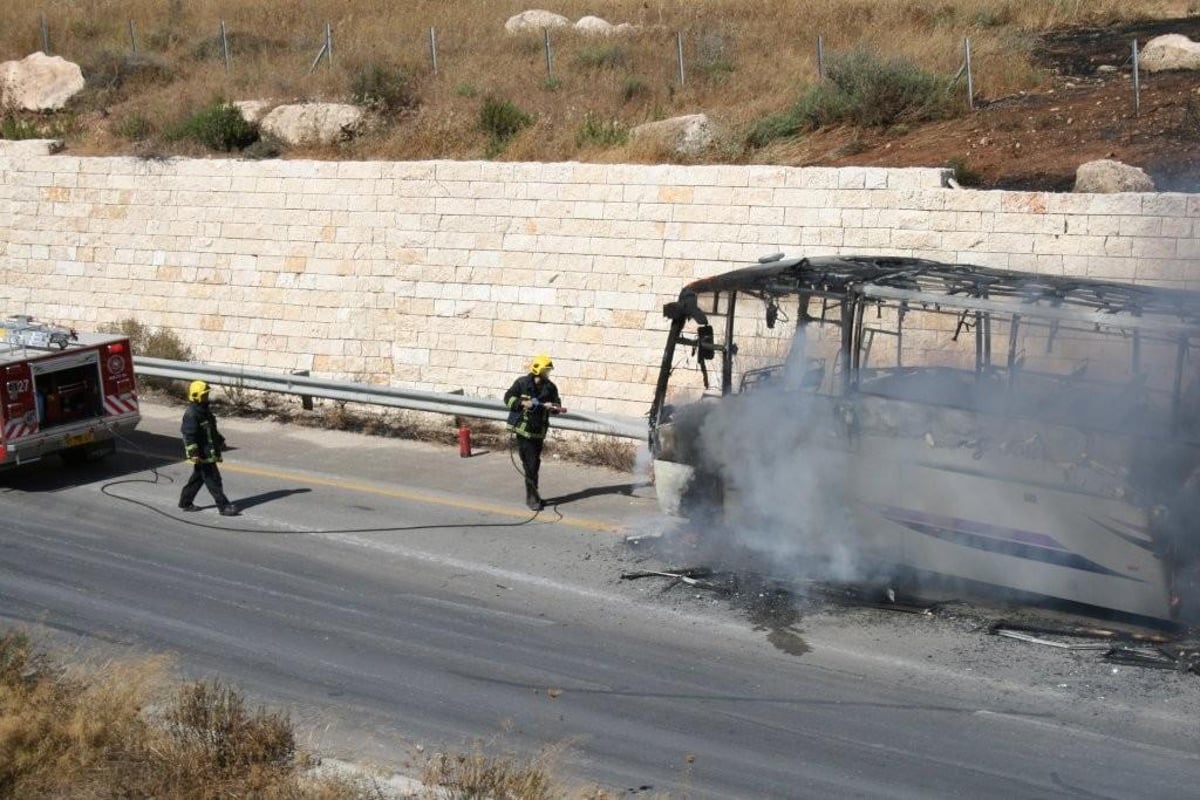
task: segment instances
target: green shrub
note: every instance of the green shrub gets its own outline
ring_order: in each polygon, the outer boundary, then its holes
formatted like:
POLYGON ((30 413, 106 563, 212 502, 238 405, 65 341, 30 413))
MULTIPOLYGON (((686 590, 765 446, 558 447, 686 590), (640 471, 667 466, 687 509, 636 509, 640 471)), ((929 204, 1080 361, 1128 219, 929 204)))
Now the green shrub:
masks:
POLYGON ((549 91, 556 91, 562 87, 563 83, 557 76, 550 75, 543 80, 541 85, 544 90, 549 91))
POLYGON ((372 63, 356 70, 351 79, 351 98, 354 103, 380 112, 394 113, 413 108, 419 105, 419 98, 414 88, 413 76, 407 69, 398 66, 376 63, 372 63))
POLYGON ((955 107, 962 107, 956 93, 947 90, 948 79, 925 71, 904 60, 886 61, 867 51, 853 51, 829 59, 826 80, 812 87, 787 111, 761 120, 752 127, 747 140, 752 147, 761 146, 774 139, 787 137, 829 125, 848 124, 866 127, 884 127, 904 122, 922 122, 953 116, 955 107))
POLYGON ((490 153, 494 154, 500 151, 507 142, 521 130, 533 123, 534 118, 510 101, 488 96, 484 101, 480 114, 480 127, 491 139, 490 153))
POLYGON ((629 102, 648 93, 648 90, 643 81, 636 77, 630 76, 623 81, 621 89, 621 94, 622 98, 625 102, 629 102))
POLYGON ((242 150, 242 156, 247 159, 254 160, 262 160, 278 158, 285 152, 286 146, 282 140, 270 134, 265 134, 242 150))
POLYGON ((130 114, 119 119, 113 126, 114 133, 122 138, 132 141, 143 141, 149 138, 153 133, 153 127, 149 120, 139 114, 130 114))
POLYGON ((243 149, 259 139, 259 132, 256 125, 245 120, 238 109, 219 99, 209 106, 197 112, 168 134, 167 138, 172 141, 189 140, 194 141, 212 150, 227 152, 243 149))
POLYGON ((24 120, 12 114, 7 114, 0 121, 0 139, 11 140, 24 140, 29 139, 52 138, 45 135, 41 126, 34 122, 24 120))
POLYGON ((902 59, 883 60, 868 51, 854 51, 831 60, 828 72, 828 88, 810 93, 811 102, 800 104, 812 118, 820 119, 820 124, 847 122, 864 126, 884 126, 903 121, 912 122, 927 121, 951 116, 954 97, 947 91, 948 79, 928 72, 902 59))
POLYGON ((591 146, 615 146, 624 144, 628 141, 629 135, 628 129, 617 119, 604 119, 591 112, 587 112, 581 125, 576 134, 576 147, 591 146))
POLYGON ((479 89, 471 83, 459 83, 454 90, 455 95, 462 97, 476 97, 479 93, 479 89))
POLYGON ((625 67, 629 59, 627 51, 621 45, 598 45, 585 47, 574 56, 573 63, 577 68, 585 70, 625 67))
POLYGON ((777 139, 789 138, 801 132, 802 128, 800 119, 790 110, 768 116, 756 122, 751 128, 747 136, 747 144, 751 147, 761 147, 777 139))

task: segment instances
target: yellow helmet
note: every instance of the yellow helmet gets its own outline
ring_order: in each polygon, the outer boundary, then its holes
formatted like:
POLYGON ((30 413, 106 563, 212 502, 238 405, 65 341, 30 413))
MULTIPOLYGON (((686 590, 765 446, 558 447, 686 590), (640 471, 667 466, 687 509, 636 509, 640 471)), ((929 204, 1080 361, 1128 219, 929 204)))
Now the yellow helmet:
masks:
POLYGON ((540 376, 554 368, 553 362, 549 356, 545 355, 539 355, 534 357, 530 365, 529 371, 534 376, 540 376))
POLYGON ((201 380, 195 380, 189 384, 187 396, 190 402, 202 402, 207 399, 210 391, 209 383, 201 380))

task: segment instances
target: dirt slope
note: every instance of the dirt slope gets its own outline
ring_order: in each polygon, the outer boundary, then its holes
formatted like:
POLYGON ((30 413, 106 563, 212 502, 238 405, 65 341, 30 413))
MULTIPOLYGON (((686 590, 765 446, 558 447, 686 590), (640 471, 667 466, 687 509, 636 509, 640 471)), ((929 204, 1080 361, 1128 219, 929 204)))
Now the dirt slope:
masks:
POLYGON ((1053 88, 1043 93, 980 100, 987 87, 976 87, 976 111, 961 118, 912 128, 909 132, 833 130, 820 132, 774 152, 772 160, 797 165, 958 166, 964 182, 987 188, 1070 191, 1077 166, 1086 161, 1108 157, 1145 169, 1162 191, 1200 191, 1200 73, 1183 71, 1140 74, 1140 100, 1135 113, 1131 45, 1135 38, 1140 46, 1154 36, 1175 32, 1200 41, 1200 15, 1184 19, 1105 28, 1064 31, 1041 38, 1036 53, 1037 61, 1053 74, 1053 88))

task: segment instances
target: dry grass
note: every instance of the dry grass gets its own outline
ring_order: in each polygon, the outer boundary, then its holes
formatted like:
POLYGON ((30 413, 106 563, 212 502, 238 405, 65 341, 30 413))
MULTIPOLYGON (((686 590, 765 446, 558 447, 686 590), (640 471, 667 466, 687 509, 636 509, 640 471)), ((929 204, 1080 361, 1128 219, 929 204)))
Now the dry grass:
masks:
MULTIPOLYGON (((25 633, 0 630, 0 800, 42 800, 108 798, 171 800, 226 800, 237 797, 258 800, 378 800, 385 797, 368 775, 316 773, 316 759, 297 751, 292 725, 285 715, 264 708, 250 709, 239 691, 217 682, 171 683, 169 664, 161 658, 124 662, 61 664, 36 648, 25 633)), ((469 754, 437 754, 426 760, 421 798, 488 798, 492 800, 609 800, 618 796, 596 786, 576 788, 556 776, 554 768, 561 751, 552 747, 532 759, 515 755, 490 755, 479 746, 469 754)))
POLYGON ((165 660, 151 659, 134 662, 62 666, 36 650, 26 635, 12 631, 0 633, 0 798, 168 798, 172 800, 205 800, 232 797, 275 798, 293 800, 364 800, 367 796, 349 783, 335 779, 314 779, 308 774, 306 758, 296 753, 290 724, 286 717, 263 710, 248 711, 237 691, 215 684, 191 683, 170 691, 165 660))
POLYGON ((827 55, 863 48, 887 60, 904 59, 932 75, 952 76, 962 61, 962 38, 971 36, 976 90, 990 98, 1035 88, 1041 79, 1027 59, 1031 36, 1051 28, 1183 15, 1195 9, 1192 0, 1044 0, 818 0, 784 4, 771 0, 654 0, 562 1, 552 9, 574 20, 588 13, 640 26, 635 34, 607 39, 587 38, 566 30, 553 32, 554 74, 548 81, 541 35, 509 36, 502 31, 506 18, 531 6, 520 0, 479 3, 432 0, 287 3, 279 0, 84 0, 47 5, 0 3, 0 59, 19 58, 40 48, 40 15, 45 12, 51 51, 83 65, 90 87, 73 107, 76 124, 59 124, 74 151, 189 152, 190 144, 162 139, 216 99, 347 100, 365 76, 382 67, 404 71, 414 105, 384 118, 371 134, 339 149, 293 153, 302 156, 400 159, 437 157, 531 159, 654 160, 663 154, 622 143, 619 134, 595 138, 596 119, 618 131, 652 119, 704 110, 727 132, 716 158, 733 161, 754 158, 744 145, 745 134, 758 120, 789 108, 816 79, 816 37, 821 35, 827 55), (535 119, 500 148, 478 122, 486 98, 512 102, 535 119), (323 40, 326 21, 333 26, 334 60, 309 73, 323 40), (218 36, 223 19, 233 52, 232 70, 226 74, 218 36), (679 86, 675 33, 684 34, 687 83, 679 86), (429 28, 437 30, 439 74, 431 73, 429 28), (132 57, 129 21, 133 21, 138 51, 132 57))
MULTIPOLYGON (((556 775, 556 765, 564 754, 565 748, 549 748, 532 757, 515 755, 493 756, 479 746, 471 753, 435 754, 425 762, 422 779, 427 786, 437 786, 450 798, 498 800, 615 800, 619 795, 594 785, 571 787, 556 775)), ((661 793, 649 798, 666 798, 661 793)))

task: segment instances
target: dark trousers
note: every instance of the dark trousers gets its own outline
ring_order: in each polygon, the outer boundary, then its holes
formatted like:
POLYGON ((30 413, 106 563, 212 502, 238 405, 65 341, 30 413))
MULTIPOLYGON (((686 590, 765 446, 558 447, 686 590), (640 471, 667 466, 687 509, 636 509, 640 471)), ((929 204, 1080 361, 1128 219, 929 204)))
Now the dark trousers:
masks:
POLYGON ((532 439, 521 436, 516 436, 519 456, 524 474, 527 499, 532 498, 540 498, 538 491, 538 480, 544 439, 532 439))
POLYGON ((202 485, 206 487, 219 508, 225 508, 231 504, 223 491, 223 482, 217 464, 213 463, 196 463, 191 476, 182 488, 179 501, 179 507, 186 507, 193 502, 202 485))

